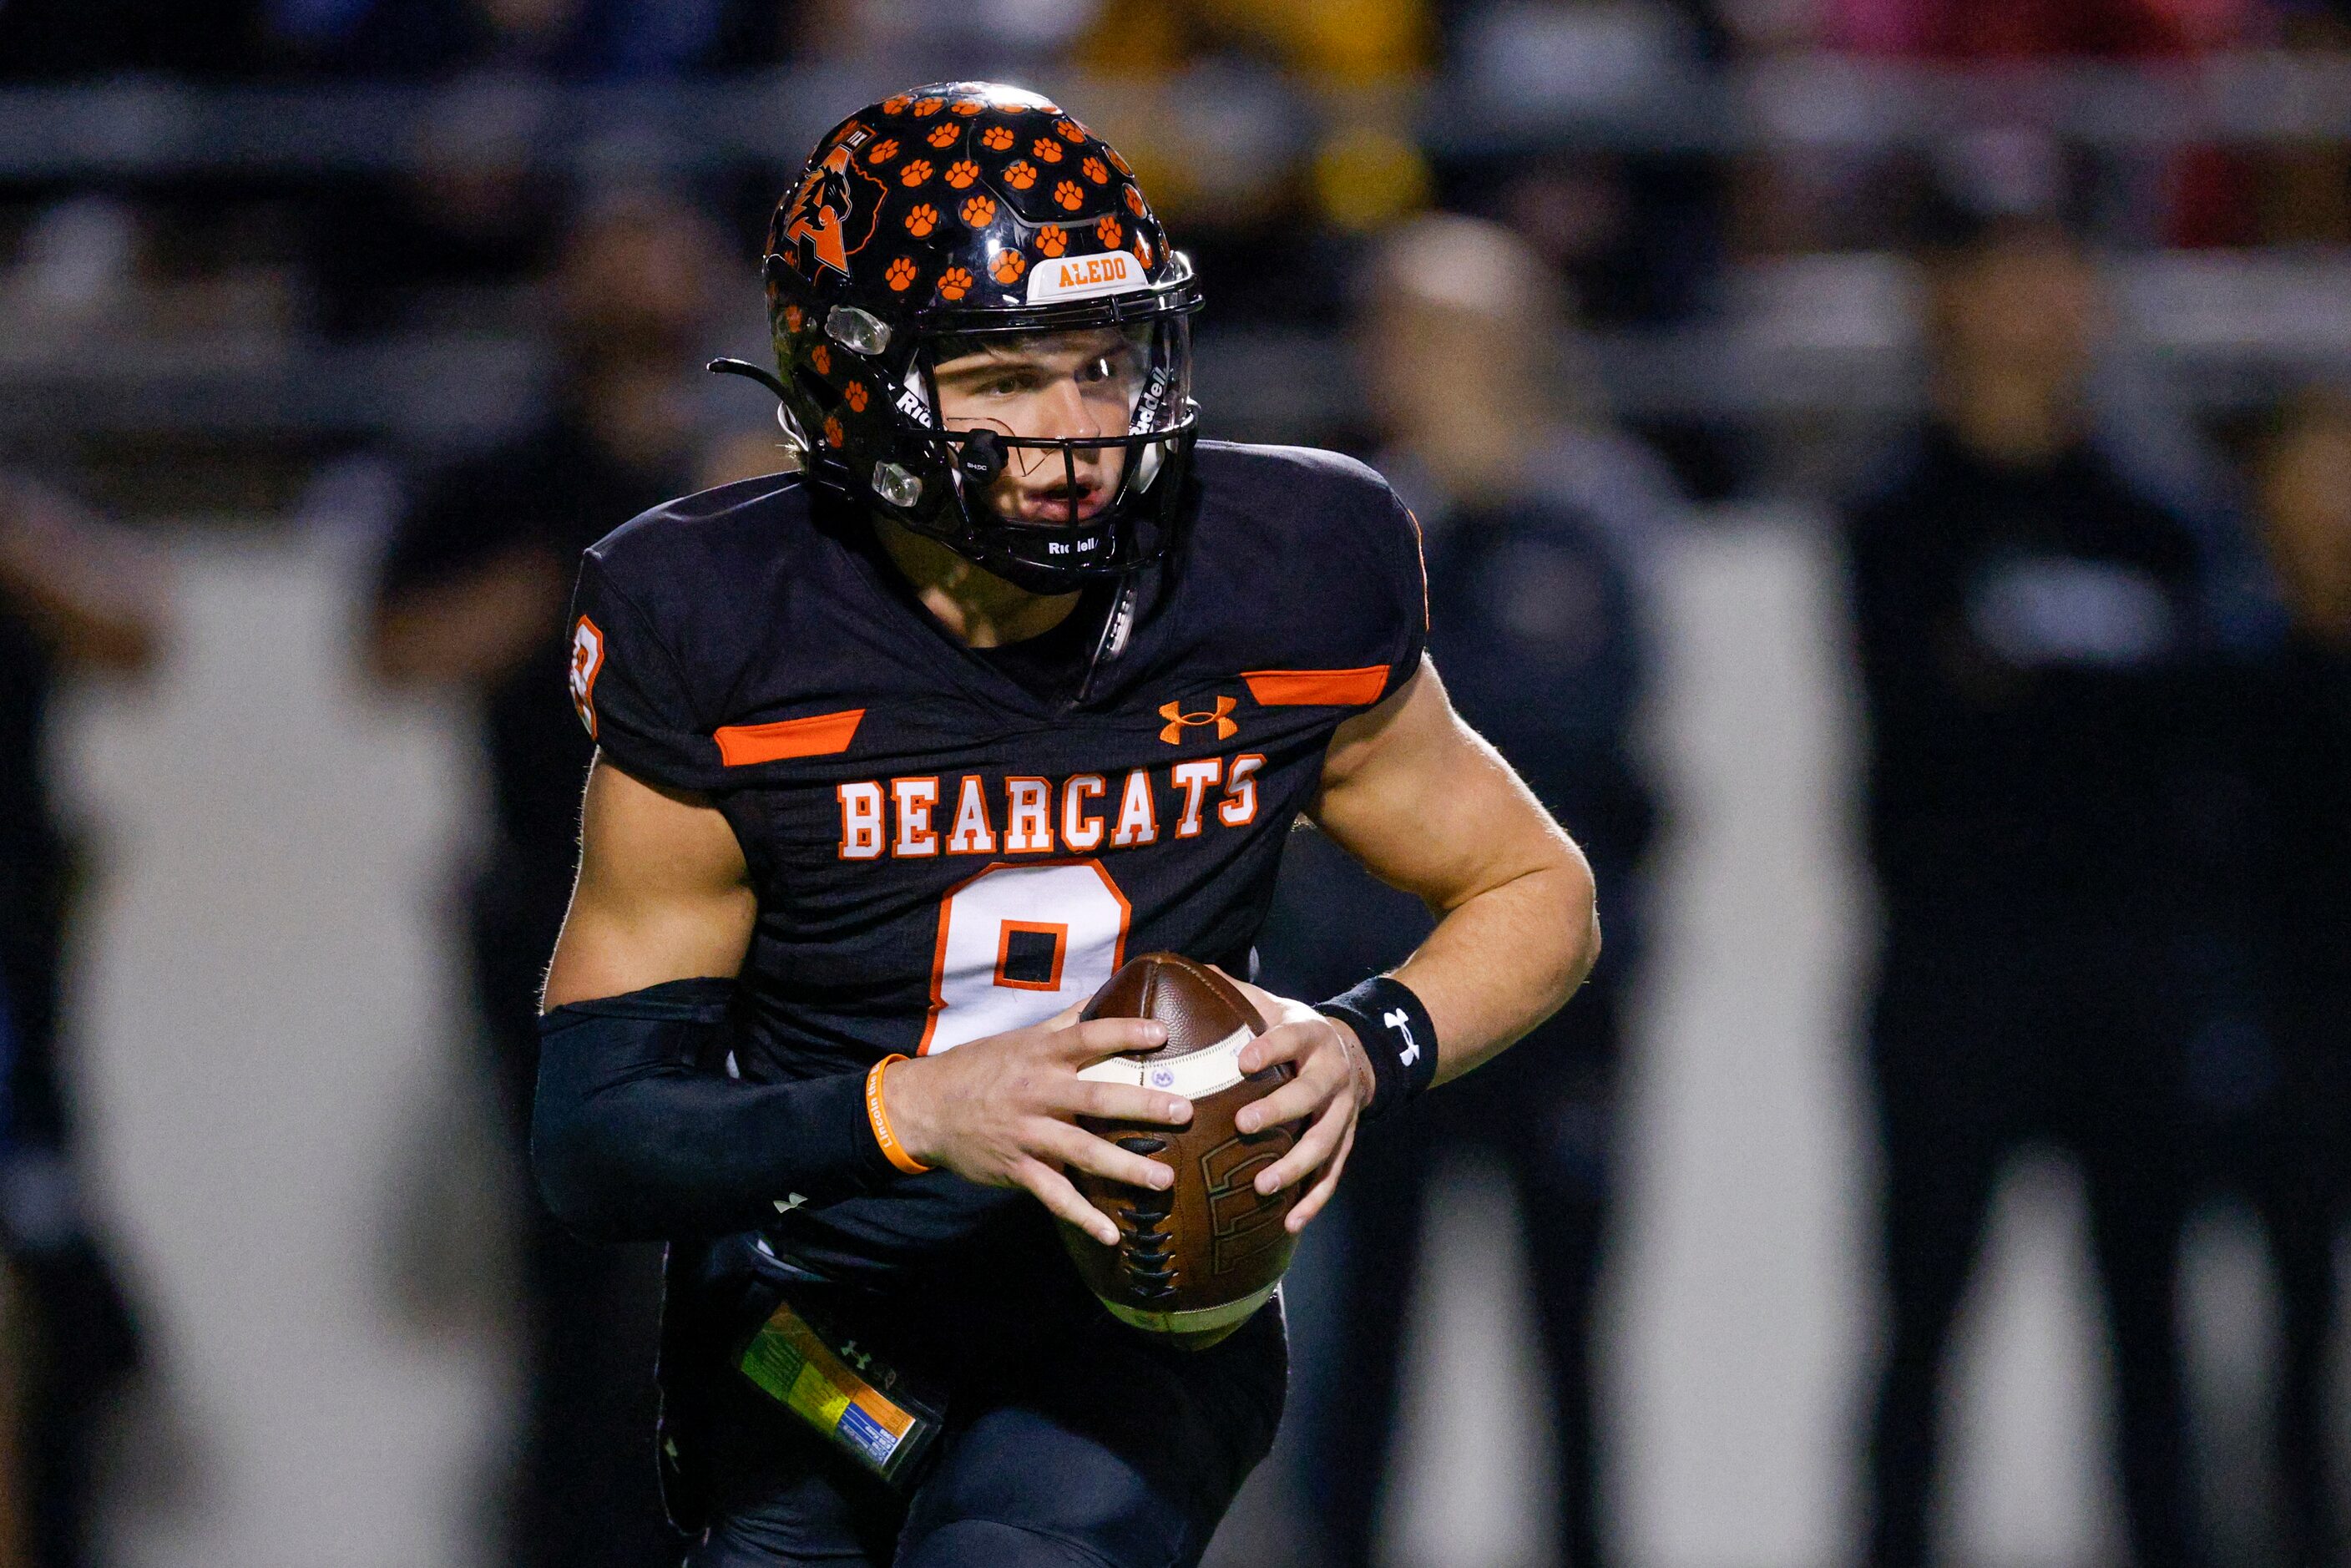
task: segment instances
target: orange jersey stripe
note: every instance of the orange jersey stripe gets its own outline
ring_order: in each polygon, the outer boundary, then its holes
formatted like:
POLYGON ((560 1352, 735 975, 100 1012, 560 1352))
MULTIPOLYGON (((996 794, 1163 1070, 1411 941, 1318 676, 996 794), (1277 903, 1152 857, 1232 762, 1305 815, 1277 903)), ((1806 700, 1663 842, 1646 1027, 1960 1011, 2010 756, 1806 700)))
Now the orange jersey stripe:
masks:
POLYGON ((737 767, 799 758, 837 755, 849 749, 865 712, 862 708, 753 726, 722 727, 713 733, 725 766, 737 767))
POLYGON ((1353 669, 1244 672, 1242 677, 1256 702, 1261 706, 1364 706, 1378 702, 1384 691, 1389 672, 1384 664, 1353 669))

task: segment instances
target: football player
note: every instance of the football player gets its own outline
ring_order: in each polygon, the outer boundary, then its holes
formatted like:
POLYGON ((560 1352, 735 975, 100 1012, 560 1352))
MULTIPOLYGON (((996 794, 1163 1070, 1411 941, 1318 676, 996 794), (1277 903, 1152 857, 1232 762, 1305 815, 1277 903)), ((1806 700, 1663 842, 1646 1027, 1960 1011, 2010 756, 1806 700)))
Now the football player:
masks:
POLYGON ((555 1212, 588 1234, 671 1241, 663 1355, 664 1481, 696 1566, 1192 1563, 1279 1421, 1286 1369, 1280 1314, 1260 1312, 1208 1350, 1182 1350, 1117 1322, 1085 1292, 1054 1234, 1053 1216, 1110 1245, 1117 1228, 1077 1195, 1066 1170, 1163 1189, 1167 1169, 1081 1128, 1082 1115, 1182 1124, 1190 1108, 1166 1092, 1080 1079, 1086 1064, 1165 1037, 1144 1019, 1077 1021, 1077 1009, 1129 954, 1171 949, 1245 976, 1289 827, 1301 815, 1442 918, 1407 963, 1317 1006, 1251 991, 1274 1025, 1246 1050, 1245 1070, 1287 1061, 1296 1076, 1239 1113, 1245 1130, 1298 1123, 1295 1148, 1255 1178, 1263 1193, 1301 1184, 1293 1229, 1328 1201, 1359 1123, 1489 1057, 1560 1006, 1591 967, 1599 941, 1585 861, 1497 754, 1458 721, 1423 653, 1426 604, 1415 523, 1375 473, 1329 453, 1196 441, 1187 328, 1201 295, 1122 158, 1055 104, 1025 90, 970 81, 925 87, 858 111, 825 137, 772 225, 765 266, 784 423, 804 468, 658 507, 587 552, 575 606, 571 694, 601 751, 587 789, 579 885, 549 976, 533 1153, 555 1212))

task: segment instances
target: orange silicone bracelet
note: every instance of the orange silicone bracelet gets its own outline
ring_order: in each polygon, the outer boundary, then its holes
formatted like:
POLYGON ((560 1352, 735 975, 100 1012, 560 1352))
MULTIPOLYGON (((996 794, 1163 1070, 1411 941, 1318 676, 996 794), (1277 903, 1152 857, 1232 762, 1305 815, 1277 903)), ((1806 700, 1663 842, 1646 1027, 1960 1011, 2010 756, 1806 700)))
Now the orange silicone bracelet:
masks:
POLYGON ((883 1087, 886 1069, 893 1063, 909 1060, 904 1054, 899 1053, 885 1056, 870 1069, 865 1084, 865 1101, 871 1129, 882 1151, 893 1167, 904 1174, 919 1176, 931 1168, 908 1154, 891 1128, 883 1104, 883 1087))

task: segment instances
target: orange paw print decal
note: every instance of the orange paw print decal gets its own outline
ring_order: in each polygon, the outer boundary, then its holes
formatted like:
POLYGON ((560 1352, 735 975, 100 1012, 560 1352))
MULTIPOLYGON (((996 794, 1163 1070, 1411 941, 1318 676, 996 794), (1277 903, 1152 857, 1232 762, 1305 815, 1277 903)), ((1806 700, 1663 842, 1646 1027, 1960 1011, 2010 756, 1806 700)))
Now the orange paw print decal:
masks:
POLYGON ((886 270, 885 277, 890 287, 894 291, 904 291, 910 287, 918 272, 911 258, 903 256, 893 260, 886 270))
POLYGON ((810 360, 812 367, 820 376, 830 375, 831 364, 829 349, 820 342, 810 352, 810 360))
POLYGON ((983 145, 990 151, 1002 152, 1011 148, 1015 140, 1014 133, 1008 126, 993 126, 984 132, 981 139, 983 145))
POLYGON ((998 255, 991 269, 993 277, 1000 283, 1009 285, 1018 281, 1027 269, 1027 259, 1018 251, 1005 251, 998 255))
POLYGON ((913 112, 918 118, 927 118, 936 114, 944 106, 944 100, 934 96, 917 100, 913 107, 913 112))
POLYGON ((927 203, 917 205, 908 212, 904 219, 904 225, 910 235, 918 238, 928 235, 935 229, 939 218, 938 209, 927 203))
POLYGON ((908 96, 901 94, 885 100, 881 107, 883 114, 893 116, 903 114, 912 101, 908 96))
POLYGON ((1153 249, 1146 235, 1137 232, 1135 236, 1133 250, 1140 265, 1147 271, 1153 264, 1153 249))
POLYGON ((1109 178, 1108 167, 1098 158, 1089 156, 1082 162, 1081 168, 1083 174, 1096 184, 1106 183, 1109 178))
POLYGON ((843 445, 845 439, 844 428, 837 416, 829 415, 824 423, 823 431, 824 437, 829 445, 838 449, 843 445))
POLYGON ((983 106, 980 100, 974 99, 963 99, 955 101, 951 106, 951 112, 963 116, 969 116, 977 114, 983 106))
POLYGON ((972 287, 974 279, 968 271, 959 267, 947 268, 942 276, 937 286, 937 292, 944 299, 956 300, 962 298, 972 287))
POLYGON ((1129 184, 1123 192, 1125 204, 1133 214, 1139 218, 1144 217, 1146 214, 1145 204, 1137 188, 1129 184))
POLYGON ((1050 138, 1040 137, 1032 143, 1030 151, 1033 156, 1045 164, 1058 163, 1063 156, 1061 146, 1050 138))
POLYGON ((805 317, 800 306, 796 303, 787 304, 782 313, 782 318, 787 332, 797 333, 800 329, 805 317))
POLYGON ((1131 167, 1115 148, 1105 145, 1103 150, 1112 164, 1121 174, 1132 177, 1134 172, 1131 167))
POLYGON ((895 157, 900 149, 900 144, 895 139, 888 139, 878 143, 868 151, 867 157, 870 165, 880 165, 895 157))
POLYGON ((986 226, 994 217, 997 210, 995 201, 986 196, 973 196, 965 203, 961 210, 962 220, 970 227, 978 228, 986 226))
POLYGON ((1058 225, 1047 225, 1040 230, 1036 236, 1037 248, 1042 256, 1050 258, 1061 256, 1066 248, 1067 238, 1065 231, 1058 225))
POLYGON ((1035 165, 1024 160, 1019 160, 1008 164, 1003 172, 1002 177, 1006 184, 1016 190, 1027 190, 1033 184, 1038 176, 1039 171, 1035 165))
POLYGON ((862 413, 867 408, 870 395, 864 383, 860 381, 852 381, 848 383, 843 398, 852 412, 862 413))
POLYGON ((1123 233, 1122 225, 1114 216, 1105 215, 1097 224, 1096 232, 1101 243, 1107 248, 1115 249, 1120 246, 1123 233))
POLYGON ((927 160, 916 159, 906 164, 901 171, 902 183, 909 187, 920 184, 928 179, 934 171, 934 166, 927 160))
POLYGON ((929 133, 926 140, 931 147, 943 149, 952 143, 961 133, 958 128, 951 123, 943 123, 929 133))
POLYGON ((1072 120, 1063 119, 1056 122, 1055 129, 1061 137, 1073 144, 1086 140, 1087 133, 1083 127, 1072 120))
POLYGON ((1082 188, 1074 182, 1066 180, 1059 183, 1053 193, 1055 202, 1066 210, 1074 211, 1083 203, 1084 195, 1082 188))
POLYGON ((980 171, 977 163, 967 160, 957 162, 947 168, 945 178, 948 185, 956 189, 966 188, 978 178, 980 171))

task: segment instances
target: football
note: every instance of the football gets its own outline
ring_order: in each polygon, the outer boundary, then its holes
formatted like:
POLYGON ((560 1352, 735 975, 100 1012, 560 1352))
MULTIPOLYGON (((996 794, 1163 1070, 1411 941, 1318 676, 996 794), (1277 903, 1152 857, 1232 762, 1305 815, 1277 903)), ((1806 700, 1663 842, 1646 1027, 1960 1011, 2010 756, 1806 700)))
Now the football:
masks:
POLYGON ((1081 1070, 1081 1078, 1145 1085, 1182 1095, 1195 1107, 1192 1121, 1183 1128, 1081 1119, 1086 1129, 1172 1168, 1176 1179, 1166 1191, 1152 1191, 1073 1171, 1069 1174, 1081 1194, 1119 1226, 1120 1241, 1110 1247, 1066 1224, 1063 1240, 1082 1279, 1103 1305, 1121 1321, 1186 1348, 1202 1349, 1228 1335, 1270 1298, 1291 1260, 1294 1239, 1283 1223, 1301 1188, 1263 1196, 1252 1185, 1257 1175, 1292 1147, 1297 1129, 1285 1124, 1244 1135, 1234 1125, 1235 1113, 1294 1074, 1288 1062, 1244 1075, 1238 1061, 1243 1046, 1268 1026, 1244 995, 1217 972, 1173 953, 1155 953, 1134 958, 1117 971, 1083 1009, 1082 1018, 1149 1018, 1166 1024, 1170 1038, 1156 1051, 1117 1056, 1081 1070))

